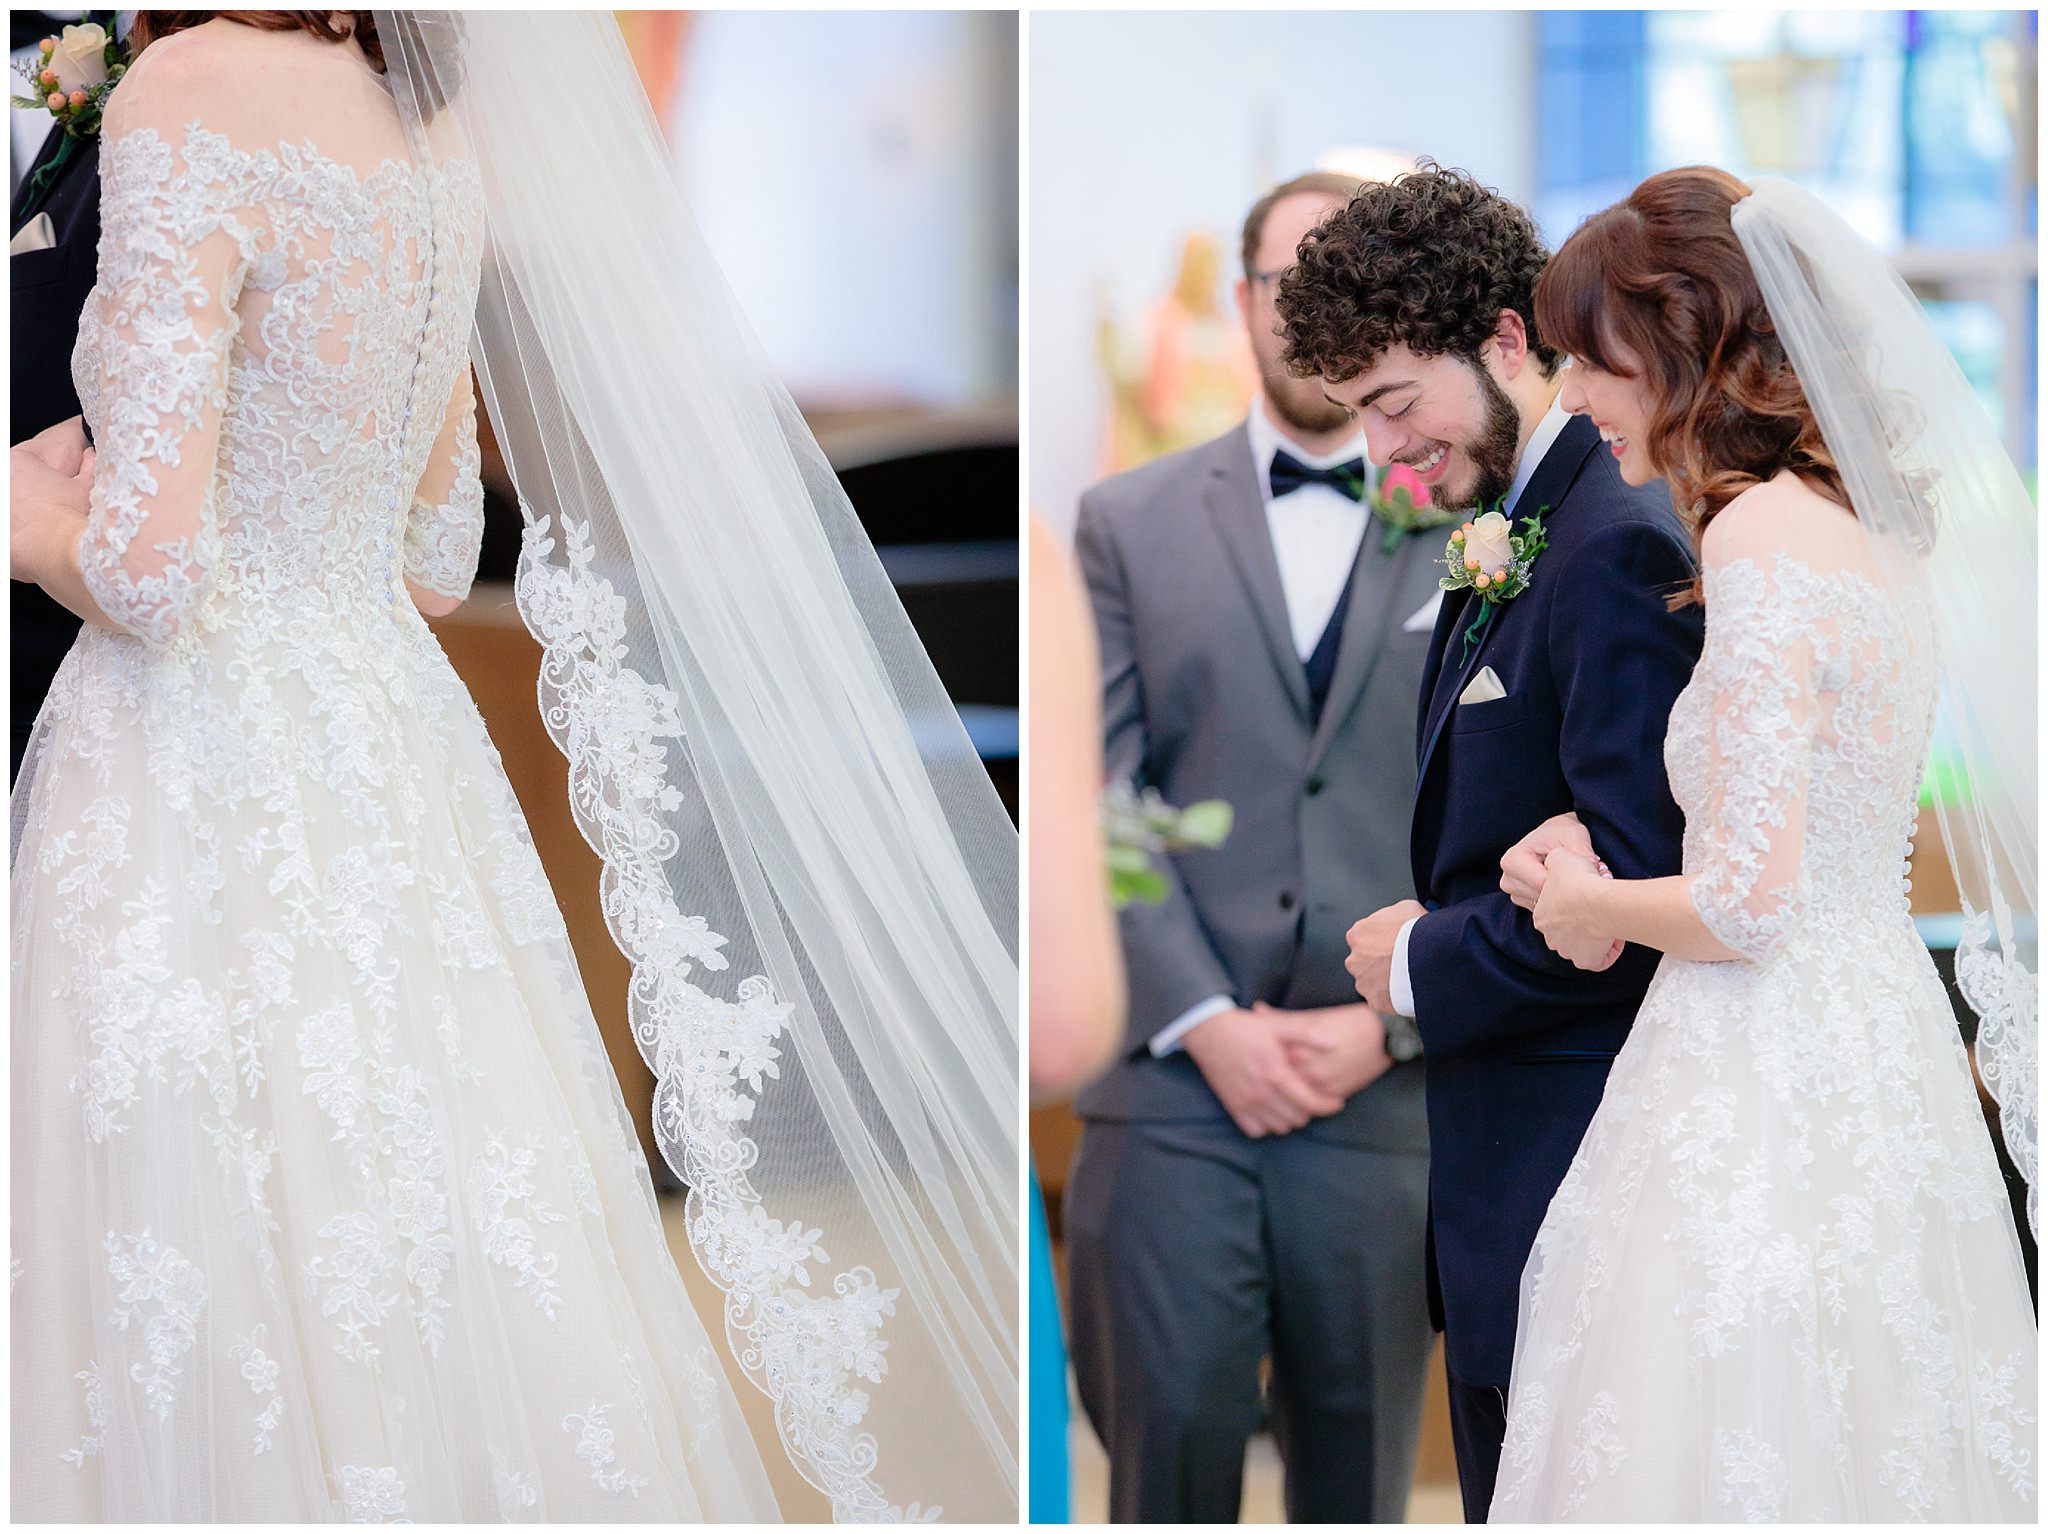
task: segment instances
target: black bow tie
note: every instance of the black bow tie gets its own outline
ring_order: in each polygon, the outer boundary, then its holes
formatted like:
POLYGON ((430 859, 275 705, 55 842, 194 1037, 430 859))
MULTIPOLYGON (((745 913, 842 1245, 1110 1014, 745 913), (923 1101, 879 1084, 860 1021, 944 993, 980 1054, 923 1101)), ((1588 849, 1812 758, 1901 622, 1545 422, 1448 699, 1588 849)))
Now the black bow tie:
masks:
POLYGON ((1318 483, 1328 485, 1354 502, 1363 500, 1366 488, 1366 464, 1362 456, 1325 468, 1311 468, 1283 449, 1275 452, 1269 471, 1269 480, 1272 496, 1277 499, 1309 484, 1318 483))

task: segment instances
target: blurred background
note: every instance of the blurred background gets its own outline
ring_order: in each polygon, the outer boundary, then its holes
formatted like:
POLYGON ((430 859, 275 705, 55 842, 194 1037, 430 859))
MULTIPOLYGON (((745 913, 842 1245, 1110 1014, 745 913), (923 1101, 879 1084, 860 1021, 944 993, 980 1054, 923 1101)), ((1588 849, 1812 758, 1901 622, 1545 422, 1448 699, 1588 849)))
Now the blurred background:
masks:
POLYGON ((1783 174, 1823 196, 1891 257, 1920 295, 2031 479, 2037 456, 2037 13, 2030 11, 1739 11, 1034 14, 1031 31, 1031 472, 1032 502, 1061 530, 1070 529, 1079 492, 1110 469, 1215 435, 1240 418, 1252 383, 1231 336, 1237 320, 1229 296, 1242 214, 1269 185, 1312 167, 1371 170, 1421 154, 1469 171, 1531 210, 1551 248, 1654 170, 1708 161, 1742 175, 1783 174))
MULTIPOLYGON (((1030 38, 1031 502, 1058 531, 1070 534, 1081 490, 1105 475, 1214 437, 1242 420, 1255 382, 1231 290, 1243 214, 1269 186, 1311 168, 1388 176, 1424 155, 1471 172, 1530 209, 1551 248, 1654 171, 1697 162, 1791 178, 1822 196, 1893 259, 1958 359, 2032 487, 2038 458, 2037 15, 2033 11, 1740 11, 1033 14, 1030 38)), ((1460 1520, 1439 1365, 1433 1366, 1411 1520, 1460 1520)), ((1945 975, 1959 930, 1954 886, 1927 814, 1912 883, 1915 918, 1945 975)), ((1063 1106, 1034 1109, 1031 1141, 1058 1252, 1060 1193, 1079 1126, 1063 1106)), ((1077 1521, 1105 1517, 1107 1466, 1076 1402, 1072 1431, 1077 1521)), ((1278 1456, 1263 1436, 1254 1443, 1243 1517, 1262 1522, 1281 1518, 1278 1456)), ((2019 1219, 2031 1277, 2036 1256, 2019 1219)))

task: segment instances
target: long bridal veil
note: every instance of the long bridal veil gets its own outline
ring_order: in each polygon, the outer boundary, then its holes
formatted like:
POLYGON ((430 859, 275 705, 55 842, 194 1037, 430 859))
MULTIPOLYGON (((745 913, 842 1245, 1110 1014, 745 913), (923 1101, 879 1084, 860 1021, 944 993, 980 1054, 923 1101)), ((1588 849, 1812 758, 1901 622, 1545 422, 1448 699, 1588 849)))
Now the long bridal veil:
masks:
POLYGON ((2000 1107, 2004 1143, 2028 1185, 2028 1222, 2037 1235, 2037 660, 2036 509, 1980 402, 1893 266, 1819 200, 1783 179, 1761 178, 1733 210, 1733 225, 1760 283, 1766 304, 1861 519, 1896 581, 1925 593, 1937 618, 1941 684, 1940 713, 1929 785, 1963 905, 1964 924, 1955 962, 1959 987, 1980 1020, 1977 1068, 2000 1107))
MULTIPOLYGON (((727 1332, 742 1367, 773 1399, 785 1449, 842 1520, 933 1517, 1013 1522, 1017 1506, 1018 1068, 1015 833, 840 487, 754 340, 685 209, 663 141, 609 12, 375 12, 391 83, 420 161, 474 160, 485 190, 487 247, 471 351, 527 525, 516 587, 521 615, 544 648, 539 703, 568 762, 575 815, 603 862, 603 910, 632 968, 633 1031, 656 1076, 655 1134, 689 1191, 687 1226, 696 1257, 724 1291, 727 1332)), ((817 230, 819 267, 832 261, 830 230, 817 230)))

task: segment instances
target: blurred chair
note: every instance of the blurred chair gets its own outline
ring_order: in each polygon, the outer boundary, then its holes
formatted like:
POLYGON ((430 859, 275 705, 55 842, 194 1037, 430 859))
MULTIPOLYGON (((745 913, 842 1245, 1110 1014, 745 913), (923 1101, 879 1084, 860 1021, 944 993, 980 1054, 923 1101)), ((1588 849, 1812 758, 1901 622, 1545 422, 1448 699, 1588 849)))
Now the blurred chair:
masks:
POLYGON ((1019 811, 1019 452, 1014 412, 1006 408, 875 422, 820 432, 820 441, 1013 820, 1019 811))

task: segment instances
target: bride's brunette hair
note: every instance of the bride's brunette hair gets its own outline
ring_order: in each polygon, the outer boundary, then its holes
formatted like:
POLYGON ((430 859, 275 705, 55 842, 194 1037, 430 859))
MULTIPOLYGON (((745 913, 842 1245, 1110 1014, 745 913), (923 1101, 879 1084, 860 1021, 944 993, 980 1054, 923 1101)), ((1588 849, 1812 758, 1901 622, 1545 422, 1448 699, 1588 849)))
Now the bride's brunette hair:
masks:
POLYGON ((386 66, 372 11, 190 11, 145 9, 137 11, 129 36, 132 56, 137 56, 153 42, 218 18, 266 31, 303 31, 329 42, 341 43, 353 35, 371 64, 381 72, 386 66))
MULTIPOLYGON (((1538 330, 1564 350, 1611 374, 1642 378, 1652 401, 1646 450, 1670 485, 1678 514, 1691 525, 1696 547, 1713 517, 1741 492, 1789 468, 1853 514, 1842 478, 1783 347, 1731 218, 1734 205, 1751 192, 1748 185, 1719 168, 1695 166, 1658 173, 1641 183, 1625 200, 1587 219, 1553 257, 1535 287, 1538 330), (1640 360, 1640 374, 1616 361, 1617 344, 1640 360)), ((1700 599, 1698 583, 1674 605, 1700 599)))

